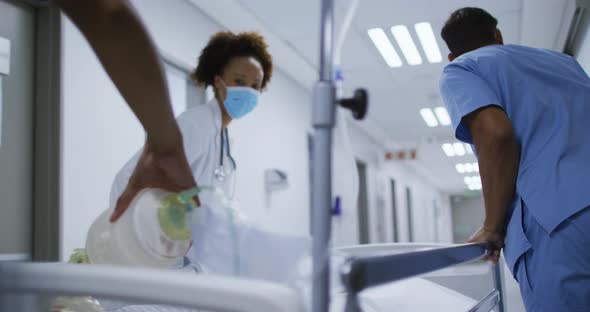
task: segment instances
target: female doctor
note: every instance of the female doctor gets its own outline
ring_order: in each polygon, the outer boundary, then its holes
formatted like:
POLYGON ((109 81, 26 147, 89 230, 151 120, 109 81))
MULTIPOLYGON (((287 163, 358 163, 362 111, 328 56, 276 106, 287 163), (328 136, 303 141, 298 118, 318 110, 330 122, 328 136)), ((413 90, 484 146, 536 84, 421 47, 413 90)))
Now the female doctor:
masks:
MULTIPOLYGON (((203 87, 213 86, 215 97, 206 104, 188 109, 177 118, 182 135, 185 152, 193 174, 198 185, 218 186, 229 192, 233 192, 233 187, 230 182, 232 174, 237 166, 230 152, 227 126, 235 119, 243 118, 257 106, 260 92, 264 90, 271 78, 273 66, 271 56, 268 52, 268 47, 262 36, 254 32, 247 32, 236 34, 229 32, 220 32, 213 35, 199 57, 197 66, 191 77, 196 84, 203 87)), ((140 190, 139 185, 146 185, 141 181, 150 180, 150 177, 131 175, 137 163, 149 162, 149 159, 142 159, 140 151, 119 171, 112 186, 110 196, 110 207, 127 207, 140 190)), ((116 210, 110 221, 115 221, 124 212, 116 210)))

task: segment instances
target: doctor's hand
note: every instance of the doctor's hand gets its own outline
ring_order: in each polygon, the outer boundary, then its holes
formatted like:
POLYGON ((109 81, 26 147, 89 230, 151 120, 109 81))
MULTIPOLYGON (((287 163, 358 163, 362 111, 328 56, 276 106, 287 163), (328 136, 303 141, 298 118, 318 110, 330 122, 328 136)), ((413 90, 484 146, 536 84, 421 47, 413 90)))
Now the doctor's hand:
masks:
POLYGON ((495 248, 487 255, 482 259, 485 261, 490 261, 496 264, 498 263, 501 249, 504 247, 504 234, 497 231, 489 230, 482 226, 482 227, 469 238, 470 243, 484 242, 488 242, 492 244, 495 248))
MULTIPOLYGON (((133 172, 125 189, 117 201, 115 210, 111 216, 110 221, 115 222, 128 208, 131 202, 140 191, 146 188, 157 188, 172 192, 181 192, 197 186, 186 158, 182 141, 172 147, 162 148, 157 147, 148 139, 145 145, 136 167, 133 172)), ((198 206, 200 205, 199 199, 195 195, 194 199, 198 206)))

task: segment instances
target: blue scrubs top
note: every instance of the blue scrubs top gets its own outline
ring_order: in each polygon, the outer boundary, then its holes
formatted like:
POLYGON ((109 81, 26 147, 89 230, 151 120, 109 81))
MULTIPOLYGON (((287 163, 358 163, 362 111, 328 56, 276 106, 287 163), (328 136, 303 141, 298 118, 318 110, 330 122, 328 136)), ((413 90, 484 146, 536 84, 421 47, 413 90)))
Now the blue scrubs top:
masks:
POLYGON ((590 205, 590 78, 573 58, 559 52, 514 45, 490 45, 462 55, 446 66, 441 77, 440 90, 452 120, 456 137, 463 142, 472 143, 472 137, 462 120, 465 116, 478 109, 492 105, 497 106, 504 110, 511 121, 517 140, 521 147, 521 156, 515 196, 508 220, 506 245, 504 252, 511 270, 516 261, 530 246, 523 233, 521 222, 521 199, 525 203, 531 214, 547 233, 551 233, 562 222, 577 212, 590 205))

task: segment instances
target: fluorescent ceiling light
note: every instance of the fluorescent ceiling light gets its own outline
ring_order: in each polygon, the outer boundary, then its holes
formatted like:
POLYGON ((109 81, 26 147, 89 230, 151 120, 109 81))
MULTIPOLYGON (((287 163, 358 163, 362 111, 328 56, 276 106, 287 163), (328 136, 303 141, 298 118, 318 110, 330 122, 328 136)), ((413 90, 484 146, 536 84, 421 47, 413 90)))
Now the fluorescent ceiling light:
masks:
POLYGON ((380 28, 374 28, 368 30, 368 34, 370 38, 386 62, 390 67, 401 67, 403 64, 401 59, 398 54, 395 50, 391 42, 388 38, 384 30, 380 28))
POLYGON ((418 65, 422 64, 422 59, 406 26, 403 25, 392 26, 391 30, 397 42, 409 65, 418 65))
POLYGON ((439 48, 430 23, 426 22, 422 22, 414 25, 415 30, 418 36, 423 49, 425 54, 427 58, 430 63, 441 63, 442 59, 441 53, 439 48))
POLYGON ((482 185, 480 176, 466 176, 465 178, 464 176, 464 181, 467 186, 469 190, 480 190, 482 189, 482 185))
POLYGON ((454 151, 457 156, 462 156, 466 154, 464 146, 462 143, 454 143, 453 145, 454 151))
POLYGON ((463 164, 457 164, 456 167, 457 172, 461 174, 465 173, 465 169, 463 164))
MULTIPOLYGON (((460 174, 467 173, 479 173, 479 167, 477 162, 473 162, 475 163, 464 163, 456 164, 456 169, 460 174)), ((477 176, 473 176, 472 178, 478 178, 477 176)))
POLYGON ((465 150, 466 150, 468 154, 473 154, 473 151, 471 145, 470 145, 466 143, 464 144, 465 146, 465 150))
POLYGON ((438 119, 438 120, 442 126, 447 126, 451 124, 451 120, 447 110, 445 107, 440 106, 435 108, 434 107, 434 111, 438 119))
POLYGON ((447 157, 451 157, 455 156, 455 151, 451 143, 446 143, 442 145, 442 148, 447 157))
POLYGON ((481 190, 482 188, 482 186, 480 185, 468 185, 468 189, 471 190, 475 191, 476 190, 481 190))
POLYGON ((420 110, 420 114, 424 120, 428 127, 435 127, 439 125, 434 113, 433 112, 430 108, 424 108, 420 110))

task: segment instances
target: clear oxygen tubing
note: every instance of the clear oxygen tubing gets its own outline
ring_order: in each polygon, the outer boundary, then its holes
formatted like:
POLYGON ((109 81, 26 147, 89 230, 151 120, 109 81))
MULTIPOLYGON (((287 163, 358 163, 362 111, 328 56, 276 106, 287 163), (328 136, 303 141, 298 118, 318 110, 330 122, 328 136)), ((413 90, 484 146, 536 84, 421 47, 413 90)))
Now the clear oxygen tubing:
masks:
MULTIPOLYGON (((341 63, 342 48, 347 35, 351 25, 354 17, 358 8, 359 0, 352 0, 345 15, 343 21, 342 28, 338 36, 335 44, 334 55, 334 67, 336 71, 339 70, 341 63)), ((339 94, 336 95, 340 96, 339 94)))
MULTIPOLYGON (((336 113, 336 123, 334 135, 334 146, 343 148, 343 153, 334 153, 334 157, 340 157, 340 159, 334 159, 334 169, 335 181, 351 181, 350 185, 343 186, 346 189, 339 189, 336 184, 334 188, 334 196, 339 196, 342 200, 342 207, 345 209, 355 207, 358 195, 359 179, 356 167, 356 162, 349 134, 345 108, 337 108, 336 113), (342 175, 348 175, 343 178, 342 175)), ((341 58, 344 42, 349 32, 354 17, 358 8, 359 0, 351 0, 344 16, 343 22, 335 44, 333 66, 336 91, 336 98, 339 99, 343 97, 343 84, 344 76, 341 65, 341 58)), ((338 238, 343 238, 342 227, 342 217, 338 217, 334 219, 336 242, 338 238)))
MULTIPOLYGON (((212 196, 216 196, 218 200, 222 205, 227 222, 228 229, 231 234, 231 243, 233 251, 232 267, 234 276, 240 276, 241 272, 240 261, 241 263, 241 257, 239 243, 238 231, 235 218, 235 213, 233 210, 234 199, 233 194, 228 194, 222 189, 218 187, 208 186, 201 186, 199 189, 199 193, 204 191, 209 192, 212 196)), ((194 213, 192 223, 196 224, 201 222, 199 213, 194 213)), ((211 210, 219 207, 210 207, 211 210)), ((233 178, 235 182, 235 176, 233 178)))
MULTIPOLYGON (((337 99, 342 98, 343 96, 343 85, 344 75, 341 66, 341 58, 343 45, 352 24, 353 19, 357 11, 360 0, 351 0, 343 21, 342 28, 337 39, 334 52, 334 66, 333 64, 337 99)), ((343 113, 342 109, 338 109, 338 113, 336 126, 343 140, 342 141, 345 152, 349 155, 354 155, 347 125, 346 118, 343 113)), ((358 189, 359 179, 356 170, 353 179, 353 196, 356 200, 358 196, 358 189)), ((356 168, 354 156, 351 156, 351 168, 356 168)))

